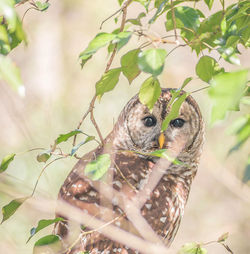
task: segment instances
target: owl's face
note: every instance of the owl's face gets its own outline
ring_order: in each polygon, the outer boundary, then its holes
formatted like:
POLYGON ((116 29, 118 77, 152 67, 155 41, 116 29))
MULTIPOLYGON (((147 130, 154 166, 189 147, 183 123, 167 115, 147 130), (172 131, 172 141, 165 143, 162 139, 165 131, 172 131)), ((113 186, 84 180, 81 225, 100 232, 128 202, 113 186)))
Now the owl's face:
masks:
MULTIPOLYGON (((152 112, 144 105, 140 103, 138 96, 133 97, 123 110, 122 115, 123 125, 122 132, 127 134, 122 136, 127 141, 122 143, 127 145, 127 149, 147 152, 160 149, 158 139, 160 135, 162 123, 171 109, 167 108, 167 106, 171 98, 170 89, 163 89, 160 97, 154 106, 152 112)), ((184 149, 189 149, 195 141, 201 128, 201 123, 202 121, 200 112, 198 106, 191 96, 189 96, 182 105, 180 109, 179 116, 171 121, 167 129, 164 133, 165 137, 165 142, 163 148, 171 149, 175 144, 181 140, 184 144, 184 149)))

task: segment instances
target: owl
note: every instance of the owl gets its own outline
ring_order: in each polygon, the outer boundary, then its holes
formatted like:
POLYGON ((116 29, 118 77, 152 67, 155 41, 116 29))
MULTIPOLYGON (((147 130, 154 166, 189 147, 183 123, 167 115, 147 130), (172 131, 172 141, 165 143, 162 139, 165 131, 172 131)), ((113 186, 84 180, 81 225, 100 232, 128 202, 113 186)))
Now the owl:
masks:
MULTIPOLYGON (((89 214, 106 222, 111 218, 118 218, 112 221, 115 226, 132 233, 144 239, 144 233, 138 225, 138 220, 142 220, 148 229, 143 231, 152 232, 157 236, 165 246, 169 246, 175 237, 184 213, 184 208, 188 198, 192 180, 196 174, 204 138, 204 125, 201 113, 195 100, 189 95, 181 105, 178 117, 171 120, 165 132, 161 131, 162 123, 171 110, 170 102, 173 89, 162 89, 161 94, 151 111, 140 102, 138 94, 129 101, 120 114, 118 120, 110 134, 106 138, 103 146, 98 147, 81 158, 67 177, 59 192, 59 199, 64 201, 71 205, 76 207, 89 214), (105 180, 93 180, 85 175, 84 171, 87 164, 104 154, 110 154, 111 164, 107 173, 105 180), (152 154, 160 149, 165 149, 170 157, 163 159, 152 154), (137 220, 126 202, 138 210, 137 220), (104 215, 104 211, 108 210, 109 214, 104 215), (103 185, 108 186, 108 189, 103 189, 103 185), (177 158, 174 161, 168 158, 177 158)), ((56 234, 60 236, 66 247, 71 246, 67 253, 75 254, 81 251, 91 254, 101 253, 106 254, 120 253, 125 254, 133 254, 144 253, 113 239, 94 230, 81 225, 79 241, 72 246, 72 234, 70 222, 66 220, 58 222, 55 229, 56 234), (90 233, 81 233, 90 231, 90 233)), ((59 210, 56 216, 61 216, 59 210)))

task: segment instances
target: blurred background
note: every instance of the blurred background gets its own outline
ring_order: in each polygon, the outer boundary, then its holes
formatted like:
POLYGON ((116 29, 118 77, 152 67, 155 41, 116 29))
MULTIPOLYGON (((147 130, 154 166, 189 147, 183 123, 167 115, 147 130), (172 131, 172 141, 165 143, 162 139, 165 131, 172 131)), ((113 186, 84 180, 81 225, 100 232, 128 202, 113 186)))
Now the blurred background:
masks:
MULTIPOLYGON (((116 0, 97 0, 91 1, 73 0, 52 1, 49 9, 42 14, 31 9, 24 18, 24 28, 28 37, 28 46, 18 46, 10 55, 20 68, 27 95, 22 99, 4 83, 0 82, 0 124, 1 128, 0 143, 0 158, 11 153, 19 153, 6 172, 0 176, 0 206, 2 207, 15 198, 23 197, 30 194, 43 165, 35 160, 38 152, 21 153, 32 148, 49 148, 58 135, 75 129, 79 121, 88 108, 89 103, 95 92, 95 84, 100 78, 105 69, 108 58, 107 50, 102 48, 81 70, 78 58, 79 53, 85 49, 92 38, 98 33, 101 22, 120 8, 116 0)), ((242 112, 230 113, 227 120, 211 128, 207 127, 205 146, 197 176, 193 184, 183 220, 176 238, 173 243, 170 253, 175 253, 186 242, 205 242, 215 240, 225 232, 229 232, 228 244, 235 254, 250 254, 250 186, 241 182, 249 149, 249 142, 240 150, 227 157, 228 150, 235 144, 235 138, 227 134, 226 130, 242 112)), ((11 253, 26 254, 31 253, 35 240, 51 232, 52 227, 39 232, 27 245, 26 242, 30 234, 30 229, 35 226, 40 219, 49 219, 54 217, 54 207, 49 207, 46 214, 35 210, 28 202, 21 206, 14 216, 0 226, 0 253, 11 253)), ((96 118, 104 137, 110 132, 122 108, 131 97, 139 91, 140 86, 148 75, 142 74, 129 85, 125 77, 121 75, 119 83, 113 91, 104 95, 100 103, 96 102, 95 113, 96 118)), ((198 58, 189 48, 181 47, 167 57, 163 74, 160 77, 162 87, 180 87, 185 78, 195 76, 195 68, 198 58)), ((55 200, 60 187, 69 172, 77 160, 73 158, 68 158, 54 163, 47 168, 40 181, 34 198, 41 196, 55 200)), ((207 95, 207 90, 192 94, 200 106, 208 127, 211 102, 207 95)), ((217 55, 213 55, 226 70, 230 70, 249 67, 250 53, 241 48, 242 55, 240 57, 242 67, 232 66, 223 60, 219 60, 217 55)), ((150 29, 152 35, 165 36, 164 19, 160 19, 150 29)), ((119 57, 129 50, 139 45, 137 40, 133 39, 128 45, 121 49, 112 66, 119 67, 119 57)), ((128 18, 135 18, 143 9, 138 3, 134 3, 128 10, 128 18)), ((228 253, 223 247, 217 244, 207 245, 208 252, 219 254, 228 253)), ((186 90, 190 92, 205 86, 198 78, 190 83, 186 90)), ((88 118, 82 126, 82 130, 90 135, 97 135, 88 118)), ((119 26, 111 19, 104 24, 102 31, 111 32, 119 26)), ((96 146, 95 141, 81 148, 79 155, 85 153, 96 146)), ((70 152, 71 141, 62 146, 65 152, 70 152)), ((21 17, 27 8, 21 5, 18 10, 21 17)), ((212 12, 219 8, 219 1, 215 1, 212 12)), ((173 45, 163 45, 169 52, 173 45)), ((77 137, 79 142, 84 137, 77 137)), ((207 7, 203 12, 208 13, 207 7)), ((247 109, 241 108, 243 113, 247 109)), ((227 4, 234 1, 226 1, 227 4)))

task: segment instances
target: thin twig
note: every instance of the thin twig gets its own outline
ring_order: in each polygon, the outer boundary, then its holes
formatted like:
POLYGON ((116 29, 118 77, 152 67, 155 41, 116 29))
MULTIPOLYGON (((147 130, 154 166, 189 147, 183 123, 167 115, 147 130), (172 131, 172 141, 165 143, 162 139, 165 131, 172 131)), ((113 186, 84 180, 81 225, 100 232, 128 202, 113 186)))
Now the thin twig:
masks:
POLYGON ((171 0, 171 5, 172 17, 174 28, 175 40, 177 41, 178 40, 176 28, 176 20, 174 11, 173 0, 171 0))
POLYGON ((21 20, 22 24, 24 19, 24 18, 28 12, 28 11, 32 9, 37 10, 39 10, 33 7, 31 7, 29 8, 25 11, 21 20))
POLYGON ((37 187, 39 181, 43 173, 47 167, 57 160, 62 159, 65 157, 60 157, 58 158, 57 158, 53 160, 46 165, 44 166, 39 175, 36 182, 31 195, 29 196, 32 197, 33 196, 37 187))
POLYGON ((178 48, 180 47, 184 47, 188 45, 186 44, 181 44, 175 47, 170 51, 169 52, 166 57, 167 57, 174 51, 178 48))
POLYGON ((198 92, 205 89, 210 88, 210 86, 207 86, 193 91, 192 90, 191 94, 198 92))
POLYGON ((119 172, 121 176, 129 186, 130 188, 131 186, 131 190, 132 188, 135 192, 139 192, 138 191, 135 186, 132 185, 129 181, 124 175, 118 166, 114 160, 114 162, 115 166, 118 171, 119 172))
POLYGON ((38 150, 47 150, 44 148, 34 148, 27 150, 23 152, 18 153, 15 155, 22 155, 26 153, 38 150))
MULTIPOLYGON (((95 119, 93 109, 94 111, 94 105, 97 97, 95 94, 91 101, 89 107, 87 111, 82 118, 77 127, 78 130, 81 126, 83 122, 89 113, 90 113, 90 117, 91 121, 95 128, 101 141, 102 145, 104 145, 104 140, 102 136, 101 132, 97 124, 95 119)), ((132 2, 132 0, 128 0, 126 1, 125 1, 122 8, 121 9, 123 13, 120 29, 120 33, 121 32, 123 31, 125 26, 127 13, 127 9, 128 5, 132 2)), ((116 44, 114 49, 109 60, 105 69, 105 72, 109 72, 107 71, 109 70, 114 58, 117 51, 117 44, 116 44)), ((75 145, 76 141, 76 136, 78 135, 75 135, 73 141, 73 146, 75 145)))
POLYGON ((145 42, 139 46, 139 49, 142 49, 152 44, 152 42, 145 42))
POLYGON ((100 24, 100 29, 102 29, 103 24, 117 14, 123 9, 121 8, 114 13, 102 21, 101 26, 100 24))
POLYGON ((71 247, 68 247, 66 254, 70 254, 70 253, 72 249, 77 243, 81 238, 82 237, 88 234, 90 234, 98 231, 99 230, 104 228, 113 223, 117 220, 125 216, 124 215, 124 214, 121 215, 116 217, 112 220, 104 224, 99 227, 92 230, 87 231, 80 234, 77 238, 70 246, 71 247))
POLYGON ((114 58, 117 51, 117 44, 115 44, 115 46, 109 60, 106 66, 105 73, 109 71, 107 70, 109 70, 114 58))
POLYGON ((95 128, 101 141, 102 145, 104 145, 104 140, 103 138, 100 130, 94 117, 93 108, 94 110, 94 104, 97 97, 96 95, 95 95, 92 100, 91 103, 90 108, 91 106, 90 117, 91 121, 95 128))

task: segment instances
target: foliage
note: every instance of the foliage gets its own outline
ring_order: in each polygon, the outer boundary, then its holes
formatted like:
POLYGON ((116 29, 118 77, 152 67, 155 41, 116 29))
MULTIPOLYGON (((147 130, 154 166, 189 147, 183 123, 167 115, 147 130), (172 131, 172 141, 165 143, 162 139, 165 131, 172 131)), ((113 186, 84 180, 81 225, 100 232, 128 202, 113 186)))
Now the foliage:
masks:
MULTIPOLYGON (((27 40, 26 35, 23 28, 21 19, 18 15, 15 7, 23 2, 27 2, 24 0, 1 0, 0 3, 0 79, 5 81, 16 91, 22 96, 24 96, 25 91, 24 87, 19 70, 11 59, 8 54, 22 42, 27 44, 27 40)), ((31 8, 39 11, 43 11, 47 10, 49 6, 48 2, 43 3, 39 1, 30 1, 30 5, 34 7, 31 8)))
MULTIPOLYGON (((119 12, 123 12, 120 26, 112 32, 102 32, 97 34, 79 56, 80 63, 82 68, 101 48, 107 47, 107 52, 111 54, 107 67, 95 86, 96 92, 87 112, 82 119, 76 130, 60 135, 48 149, 37 155, 37 161, 46 163, 41 172, 31 196, 13 200, 2 208, 3 222, 12 216, 25 200, 33 196, 41 175, 50 164, 59 159, 73 156, 77 158, 77 152, 80 147, 93 140, 98 142, 94 136, 90 136, 79 130, 81 124, 90 112, 91 120, 98 133, 101 142, 103 141, 100 131, 95 121, 93 114, 95 99, 103 96, 114 89, 117 85, 121 74, 125 76, 130 84, 142 73, 149 75, 142 83, 139 93, 139 98, 151 111, 161 92, 161 85, 159 79, 170 54, 182 47, 188 47, 197 54, 197 63, 195 69, 198 78, 209 86, 208 93, 212 101, 211 126, 220 121, 224 121, 227 114, 232 111, 239 111, 242 104, 249 107, 250 103, 250 91, 247 83, 249 71, 241 68, 233 72, 226 70, 219 65, 219 58, 233 65, 240 66, 239 53, 239 45, 249 49, 250 41, 250 20, 249 16, 250 10, 250 4, 248 0, 237 1, 226 7, 226 1, 220 0, 221 9, 206 16, 196 5, 197 1, 183 0, 172 1, 168 0, 117 0, 121 7, 120 11, 116 12, 115 24, 118 22, 119 12), (148 29, 142 29, 145 20, 148 20, 148 26, 156 22, 159 17, 163 17, 165 21, 163 25, 167 33, 161 37, 152 36, 148 29), (115 54, 120 53, 120 49, 124 47, 136 36, 144 43, 135 46, 120 57, 120 67, 110 69, 115 54), (140 3, 145 10, 133 18, 127 19, 124 11, 135 3, 140 3), (73 144, 70 152, 64 153, 59 146, 62 142, 66 142, 74 137, 73 144), (77 134, 83 134, 87 136, 81 143, 75 144, 77 134), (161 47, 165 44, 175 45, 169 53, 161 47), (55 159, 48 162, 54 155, 55 159)), ((7 82, 10 86, 20 94, 24 94, 24 89, 19 70, 7 54, 22 42, 27 43, 27 39, 22 24, 15 7, 22 3, 27 3, 31 6, 26 12, 31 9, 42 11, 48 10, 49 2, 17 0, 0 0, 0 78, 7 82)), ((188 93, 182 91, 195 77, 187 77, 180 88, 171 91, 172 99, 167 107, 172 110, 163 121, 162 131, 166 130, 171 120, 178 117, 180 108, 188 93)), ((240 149, 250 138, 250 118, 248 113, 240 117, 228 131, 236 136, 237 142, 230 152, 240 149)), ((111 157, 107 154, 103 154, 88 164, 85 169, 85 174, 93 180, 99 180, 104 176, 111 164, 111 157)), ((190 243, 183 246, 179 253, 206 253, 205 244, 190 243)), ((42 229, 60 220, 60 218, 49 220, 39 220, 37 228, 32 228, 29 240, 35 234, 42 229)), ((59 237, 55 235, 48 235, 38 240, 34 246, 41 246, 59 241, 59 237)), ((3 158, 0 167, 0 173, 4 172, 15 157, 14 153, 3 158)), ((163 157, 175 163, 180 163, 167 155, 166 150, 158 150, 149 156, 163 157)), ((211 12, 214 2, 213 0, 201 0, 204 6, 211 12)), ((244 175, 243 182, 249 181, 250 177, 249 169, 250 159, 248 160, 244 175)), ((225 234, 215 242, 223 245, 230 253, 229 247, 224 242, 228 236, 225 234)))
POLYGON ((98 156, 96 160, 92 161, 86 165, 84 172, 86 176, 90 177, 93 181, 94 181, 98 180, 102 178, 109 168, 111 164, 110 155, 108 154, 103 154, 99 156, 98 156))
POLYGON ((37 227, 33 227, 30 231, 30 236, 27 241, 28 242, 36 233, 52 224, 56 223, 57 222, 62 221, 65 219, 58 217, 54 219, 44 220, 40 220, 38 223, 37 227))

